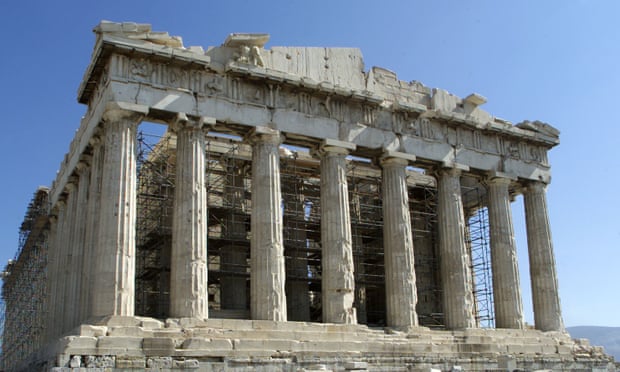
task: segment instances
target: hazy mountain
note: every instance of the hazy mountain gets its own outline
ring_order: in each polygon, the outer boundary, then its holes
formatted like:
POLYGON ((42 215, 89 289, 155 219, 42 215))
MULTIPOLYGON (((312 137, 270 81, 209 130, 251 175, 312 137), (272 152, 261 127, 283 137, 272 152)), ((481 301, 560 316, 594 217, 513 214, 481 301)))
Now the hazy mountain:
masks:
POLYGON ((567 330, 572 337, 573 338, 585 338, 589 339, 591 345, 604 347, 606 353, 612 355, 616 361, 620 361, 620 327, 583 326, 577 326, 575 327, 567 327, 567 330))

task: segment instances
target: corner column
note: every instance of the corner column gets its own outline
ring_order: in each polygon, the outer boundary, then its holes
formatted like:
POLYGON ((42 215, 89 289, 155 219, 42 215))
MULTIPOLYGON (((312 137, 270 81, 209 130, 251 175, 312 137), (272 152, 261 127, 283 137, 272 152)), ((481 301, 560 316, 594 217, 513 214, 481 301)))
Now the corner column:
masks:
POLYGON ((251 319, 263 320, 287 321, 285 286, 285 267, 283 237, 282 200, 280 182, 280 165, 279 146, 283 140, 279 131, 264 127, 256 127, 250 137, 252 145, 252 195, 251 230, 251 319))
MULTIPOLYGON (((185 114, 179 114, 172 126, 177 135, 175 192, 174 199, 172 236, 170 286, 170 316, 175 317, 191 317, 203 319, 208 318, 208 307, 207 224, 207 199, 205 177, 205 134, 204 129, 207 123, 206 117, 191 121, 185 114)), ((211 118, 210 122, 215 123, 211 118)))
POLYGON ((474 301, 471 282, 470 261, 465 239, 465 231, 466 227, 463 208, 460 180, 461 169, 455 168, 443 169, 438 172, 438 220, 440 265, 443 294, 444 322, 447 329, 475 328, 476 324, 474 313, 474 301))
POLYGON ((535 323, 535 328, 542 331, 563 331, 564 327, 561 312, 555 261, 552 242, 544 183, 535 181, 527 184, 524 191, 524 200, 531 281, 535 323))
POLYGON ((102 179, 101 204, 97 248, 93 273, 93 286, 98 292, 92 299, 92 315, 97 316, 107 316, 111 315, 134 316, 135 282, 135 253, 136 209, 137 155, 136 151, 137 145, 136 133, 137 127, 145 112, 137 112, 123 109, 116 104, 110 103, 104 115, 104 143, 105 149, 102 179))
POLYGON ((346 158, 350 150, 356 148, 353 144, 332 140, 326 140, 320 150, 321 186, 321 234, 322 256, 322 320, 326 323, 336 323, 353 324, 357 323, 356 312, 353 306, 355 284, 352 243, 351 222, 349 207, 348 188, 346 175, 347 171, 346 158))
POLYGON ((414 251, 406 175, 406 167, 410 161, 415 161, 415 156, 409 154, 393 152, 387 152, 381 160, 382 171, 383 211, 383 229, 385 272, 386 300, 386 309, 387 325, 393 327, 413 327, 419 325, 416 311, 417 297, 414 257, 414 251))
POLYGON ((503 177, 491 177, 486 181, 488 193, 488 210, 490 230, 492 275, 494 301, 495 323, 495 328, 503 328, 522 329, 524 325, 517 256, 510 202, 509 187, 511 179, 503 177))

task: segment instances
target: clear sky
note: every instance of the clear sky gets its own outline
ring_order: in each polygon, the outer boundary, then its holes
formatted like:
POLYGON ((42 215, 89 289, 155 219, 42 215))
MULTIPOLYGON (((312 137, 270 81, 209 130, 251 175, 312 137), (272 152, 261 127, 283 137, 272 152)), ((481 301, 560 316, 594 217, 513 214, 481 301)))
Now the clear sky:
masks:
MULTIPOLYGON (((185 0, 29 1, 3 0, 0 4, 2 47, 0 53, 0 108, 3 132, 0 138, 0 155, 5 163, 0 188, 3 201, 0 216, 0 262, 4 265, 17 249, 18 229, 32 194, 39 185, 50 185, 86 108, 76 102, 76 92, 90 58, 95 39, 92 29, 101 19, 153 24, 153 30, 182 36, 185 46, 220 45, 230 32, 262 32, 271 34, 269 46, 324 46, 361 48, 367 69, 376 65, 395 71, 402 81, 418 80, 428 86, 442 88, 462 97, 475 91, 489 99, 483 107, 492 114, 516 123, 526 119, 546 121, 561 131, 561 144, 550 152, 553 176, 548 195, 564 319, 567 326, 584 325, 620 326, 618 277, 620 257, 620 168, 615 159, 620 133, 618 119, 620 76, 620 1, 599 1, 519 1, 473 0, 419 1, 415 0, 351 1, 322 0, 304 1, 201 1, 185 0)), ((520 198, 513 202, 526 320, 533 324, 522 203, 520 198)))

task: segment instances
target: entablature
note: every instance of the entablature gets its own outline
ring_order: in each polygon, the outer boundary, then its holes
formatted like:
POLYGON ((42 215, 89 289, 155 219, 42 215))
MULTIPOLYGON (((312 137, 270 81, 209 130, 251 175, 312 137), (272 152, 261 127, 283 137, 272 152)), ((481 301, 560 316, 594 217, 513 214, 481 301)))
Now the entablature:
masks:
POLYGON ((326 139, 349 142, 357 146, 352 155, 375 158, 385 151, 397 151, 415 156, 417 164, 426 167, 466 164, 472 173, 505 172, 522 179, 549 181, 551 174, 546 152, 559 143, 559 132, 547 124, 539 122, 525 122, 515 125, 490 115, 479 108, 487 99, 475 93, 462 99, 441 89, 431 89, 418 82, 403 82, 391 71, 376 66, 364 73, 361 51, 351 48, 306 48, 284 47, 263 48, 269 36, 264 34, 236 34, 220 46, 204 50, 199 47, 184 48, 179 39, 163 33, 152 33, 148 25, 106 24, 95 29, 98 35, 92 59, 79 92, 79 101, 90 106, 56 180, 68 178, 72 167, 86 147, 106 108, 110 104, 139 108, 146 120, 167 123, 179 113, 197 117, 205 116, 215 119, 214 130, 242 136, 254 127, 265 126, 281 131, 290 145, 314 146, 326 139))

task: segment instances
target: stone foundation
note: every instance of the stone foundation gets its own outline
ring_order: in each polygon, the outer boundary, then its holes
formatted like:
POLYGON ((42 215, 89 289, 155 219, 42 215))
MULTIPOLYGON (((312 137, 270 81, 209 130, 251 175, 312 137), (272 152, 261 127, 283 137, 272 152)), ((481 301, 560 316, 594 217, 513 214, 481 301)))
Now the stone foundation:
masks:
POLYGON ((130 369, 153 371, 307 371, 324 370, 339 371, 382 371, 481 370, 614 370, 613 359, 603 353, 601 347, 593 347, 583 340, 572 340, 567 333, 530 330, 477 329, 441 331, 418 327, 403 331, 387 328, 370 328, 362 325, 295 322, 278 322, 259 320, 210 319, 205 321, 191 318, 169 319, 163 322, 151 318, 131 317, 108 317, 90 324, 82 325, 37 356, 30 359, 27 370, 56 371, 124 371, 130 369))

